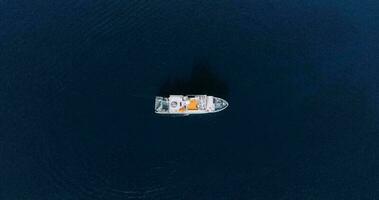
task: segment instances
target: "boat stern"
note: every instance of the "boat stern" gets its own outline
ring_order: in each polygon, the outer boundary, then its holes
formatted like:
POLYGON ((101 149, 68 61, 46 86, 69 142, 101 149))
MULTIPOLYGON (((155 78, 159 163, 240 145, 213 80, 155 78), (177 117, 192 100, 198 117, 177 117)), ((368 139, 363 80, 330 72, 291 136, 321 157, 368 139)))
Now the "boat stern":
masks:
POLYGON ((164 97, 156 96, 155 101, 155 113, 162 114, 169 113, 169 99, 164 97))

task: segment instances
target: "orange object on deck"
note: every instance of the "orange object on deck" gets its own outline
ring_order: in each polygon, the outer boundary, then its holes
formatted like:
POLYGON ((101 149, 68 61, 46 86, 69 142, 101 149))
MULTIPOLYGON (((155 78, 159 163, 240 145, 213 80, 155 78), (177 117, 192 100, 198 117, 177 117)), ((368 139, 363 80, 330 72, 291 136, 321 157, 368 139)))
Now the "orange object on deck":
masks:
POLYGON ((179 112, 183 112, 187 110, 186 109, 184 106, 180 108, 179 111, 179 112))
POLYGON ((188 110, 197 110, 198 108, 198 101, 195 99, 191 99, 189 104, 188 105, 188 110))

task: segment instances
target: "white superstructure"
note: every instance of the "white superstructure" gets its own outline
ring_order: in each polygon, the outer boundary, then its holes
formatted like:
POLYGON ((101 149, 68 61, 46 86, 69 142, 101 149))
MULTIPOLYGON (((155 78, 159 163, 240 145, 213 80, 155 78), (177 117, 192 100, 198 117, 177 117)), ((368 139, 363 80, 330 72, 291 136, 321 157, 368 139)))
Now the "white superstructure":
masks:
POLYGON ((171 95, 168 97, 163 97, 157 96, 155 99, 155 113, 162 114, 179 114, 183 115, 196 114, 202 114, 218 112, 225 109, 228 105, 228 102, 223 99, 217 97, 204 95, 171 95))

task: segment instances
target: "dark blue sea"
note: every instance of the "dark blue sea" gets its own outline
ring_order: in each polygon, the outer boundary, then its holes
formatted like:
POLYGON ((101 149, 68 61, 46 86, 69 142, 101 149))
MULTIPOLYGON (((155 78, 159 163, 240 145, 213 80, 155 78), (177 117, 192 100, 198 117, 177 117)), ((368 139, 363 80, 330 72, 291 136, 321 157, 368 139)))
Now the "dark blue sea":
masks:
POLYGON ((111 1, 95 0, 1 0, 0 5, 0 200, 122 200, 126 199, 161 200, 306 200, 379 199, 379 3, 375 1, 290 0, 286 1, 262 0, 219 0, 215 1, 193 0, 115 0, 111 1), (157 94, 204 94, 213 95, 226 99, 230 104, 226 110, 214 114, 183 117, 166 117, 154 114, 154 99, 157 94))

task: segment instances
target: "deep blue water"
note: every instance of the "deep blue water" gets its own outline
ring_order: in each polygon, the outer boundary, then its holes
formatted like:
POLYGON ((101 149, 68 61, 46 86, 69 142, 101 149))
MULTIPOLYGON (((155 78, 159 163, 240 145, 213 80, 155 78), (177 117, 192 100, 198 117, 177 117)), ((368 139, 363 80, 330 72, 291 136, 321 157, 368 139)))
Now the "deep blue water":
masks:
POLYGON ((103 199, 320 199, 379 199, 379 91, 378 87, 379 63, 379 3, 372 1, 262 1, 220 0, 216 1, 184 0, 147 1, 143 0, 116 1, 84 0, 46 1, 6 0, 0 2, 0 199, 8 200, 103 199), (177 80, 190 80, 198 63, 206 65, 210 73, 201 79, 200 86, 213 84, 213 89, 231 104, 226 111, 211 115, 171 118, 153 114, 154 98, 168 82, 183 83, 177 80))

